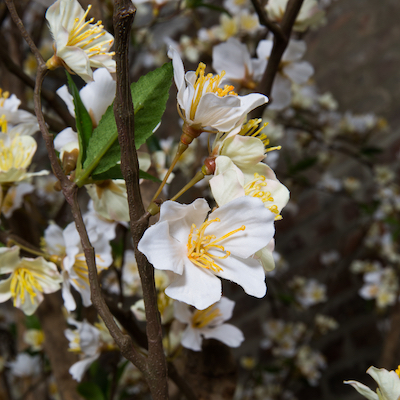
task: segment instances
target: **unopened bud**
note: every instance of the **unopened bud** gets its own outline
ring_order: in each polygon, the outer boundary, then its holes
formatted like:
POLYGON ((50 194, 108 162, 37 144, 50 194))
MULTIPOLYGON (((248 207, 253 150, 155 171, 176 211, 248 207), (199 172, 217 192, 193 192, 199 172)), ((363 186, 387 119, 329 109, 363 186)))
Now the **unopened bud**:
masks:
POLYGON ((211 156, 210 156, 205 159, 204 164, 202 168, 202 173, 203 171, 204 175, 210 175, 214 174, 216 168, 215 157, 211 156))
POLYGON ((70 152, 64 152, 63 159, 62 158, 64 172, 68 175, 73 171, 76 169, 77 161, 79 155, 79 151, 78 149, 74 149, 70 152))

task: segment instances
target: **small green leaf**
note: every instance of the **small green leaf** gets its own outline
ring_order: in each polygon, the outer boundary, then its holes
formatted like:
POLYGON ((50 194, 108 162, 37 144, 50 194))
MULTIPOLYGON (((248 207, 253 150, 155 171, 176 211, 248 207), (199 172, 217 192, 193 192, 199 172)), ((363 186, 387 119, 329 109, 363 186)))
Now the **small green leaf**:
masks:
MULTIPOLYGON (((135 145, 137 149, 152 135, 153 131, 158 125, 165 110, 173 75, 172 63, 167 63, 142 77, 136 83, 132 83, 131 90, 135 113, 135 145)), ((118 140, 118 134, 113 109, 113 105, 111 105, 103 116, 99 124, 93 132, 87 151, 87 157, 84 163, 82 174, 78 175, 76 181, 79 186, 84 184, 85 179, 92 175, 97 177, 109 170, 117 165, 121 158, 118 140)))
MULTIPOLYGON (((100 181, 110 179, 124 179, 119 164, 115 165, 115 166, 100 174, 93 175, 92 178, 97 181, 100 181)), ((146 172, 139 169, 139 178, 141 179, 145 179, 150 180, 157 183, 161 183, 161 180, 154 176, 146 172)))
POLYGON ((78 393, 84 398, 88 400, 106 400, 99 386, 92 382, 80 382, 82 383, 78 384, 77 389, 78 393))
POLYGON ((80 152, 79 153, 79 157, 77 165, 80 166, 84 162, 86 158, 86 154, 89 142, 92 135, 93 128, 92 123, 90 116, 83 103, 80 97, 79 92, 69 73, 65 71, 66 72, 69 89, 72 95, 75 109, 76 125, 78 136, 80 152))
POLYGON ((158 178, 144 171, 140 170, 139 171, 139 175, 140 179, 145 179, 150 180, 157 183, 161 183, 161 180, 158 178))

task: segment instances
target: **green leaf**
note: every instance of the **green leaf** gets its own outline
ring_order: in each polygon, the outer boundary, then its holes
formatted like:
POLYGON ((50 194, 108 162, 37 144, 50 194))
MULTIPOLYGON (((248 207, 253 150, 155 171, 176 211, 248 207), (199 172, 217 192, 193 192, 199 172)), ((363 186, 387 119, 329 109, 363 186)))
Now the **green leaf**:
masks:
POLYGON ((77 164, 79 172, 79 168, 85 160, 88 146, 93 130, 92 121, 89 114, 84 105, 80 97, 79 92, 69 73, 65 71, 66 72, 69 89, 72 95, 75 109, 76 125, 78 135, 79 145, 80 150, 77 164))
POLYGON ((84 398, 88 400, 106 400, 99 386, 92 382, 80 382, 82 383, 78 384, 77 389, 78 393, 84 398))
MULTIPOLYGON (((165 109, 173 76, 173 72, 172 63, 166 63, 162 67, 150 72, 131 85, 131 91, 135 113, 135 145, 137 149, 152 135, 153 131, 160 122, 165 109)), ((98 176, 115 167, 121 158, 118 140, 118 134, 113 109, 113 105, 111 105, 103 116, 99 124, 94 130, 88 146, 87 157, 84 163, 82 173, 76 176, 76 182, 79 186, 83 185, 85 180, 91 175, 98 176)))
MULTIPOLYGON (((106 172, 94 175, 91 177, 95 180, 99 180, 99 181, 103 180, 112 179, 124 179, 120 168, 120 164, 118 164, 113 167, 107 170, 106 172)), ((145 179, 153 181, 161 184, 161 180, 146 172, 141 170, 139 170, 139 178, 141 179, 145 179)))

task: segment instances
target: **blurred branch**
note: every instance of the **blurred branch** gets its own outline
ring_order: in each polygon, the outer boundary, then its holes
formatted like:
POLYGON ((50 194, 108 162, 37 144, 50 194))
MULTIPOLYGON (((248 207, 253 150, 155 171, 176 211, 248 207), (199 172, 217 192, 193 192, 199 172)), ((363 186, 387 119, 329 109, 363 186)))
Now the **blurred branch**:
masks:
MULTIPOLYGON (((48 104, 60 117, 64 121, 67 126, 71 127, 75 127, 75 122, 73 117, 69 113, 66 107, 60 103, 60 98, 56 93, 46 89, 42 89, 42 93, 41 94, 43 98, 48 104)), ((8 70, 10 72, 17 77, 29 87, 34 89, 35 85, 35 81, 29 76, 13 61, 4 47, 0 46, 0 58, 3 63, 8 70)))
POLYGON ((274 36, 279 37, 282 41, 286 40, 286 37, 281 27, 278 23, 272 22, 269 18, 264 6, 260 3, 260 0, 251 0, 254 8, 258 16, 260 23, 260 24, 264 26, 274 34, 274 36))
MULTIPOLYGON (((269 97, 270 97, 275 76, 278 71, 282 56, 289 42, 291 31, 304 0, 289 0, 280 26, 281 34, 274 35, 273 46, 268 62, 267 66, 261 81, 257 89, 261 93, 269 97)), ((258 109, 262 112, 262 106, 258 109)))
POLYGON ((159 400, 168 398, 167 365, 163 348, 161 323, 157 303, 157 296, 154 279, 154 269, 143 254, 138 251, 138 243, 148 225, 148 220, 138 222, 145 212, 142 200, 139 184, 139 168, 137 155, 135 147, 134 126, 134 112, 129 79, 129 40, 131 27, 136 13, 136 9, 130 0, 114 0, 114 15, 115 53, 117 73, 116 97, 114 103, 114 111, 118 134, 118 138, 121 150, 121 170, 126 183, 130 220, 130 225, 136 259, 142 285, 147 324, 146 329, 148 341, 148 353, 145 377, 149 385, 153 398, 159 400))

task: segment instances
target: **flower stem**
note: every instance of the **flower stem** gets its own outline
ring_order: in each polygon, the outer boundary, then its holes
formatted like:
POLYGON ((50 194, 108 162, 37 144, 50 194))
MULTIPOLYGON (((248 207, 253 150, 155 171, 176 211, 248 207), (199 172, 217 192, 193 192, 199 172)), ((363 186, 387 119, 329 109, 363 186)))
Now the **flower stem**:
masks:
POLYGON ((37 256, 41 256, 47 259, 50 259, 51 257, 49 254, 39 251, 23 245, 17 241, 13 239, 9 239, 8 242, 8 244, 14 244, 21 248, 23 250, 37 256))
POLYGON ((204 178, 205 175, 203 171, 201 170, 196 173, 196 174, 191 180, 191 181, 186 184, 175 196, 170 199, 171 201, 175 201, 176 200, 189 189, 204 178))
POLYGON ((175 156, 160 186, 154 196, 153 196, 151 204, 155 201, 161 192, 167 181, 173 169, 178 161, 180 157, 188 147, 188 145, 181 142, 180 142, 175 156))

